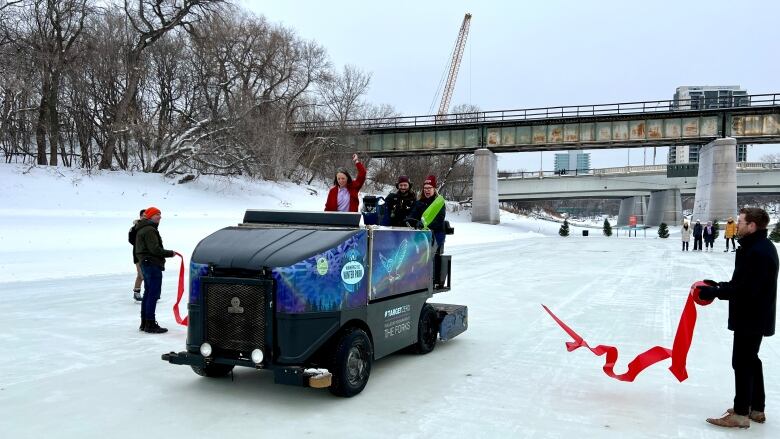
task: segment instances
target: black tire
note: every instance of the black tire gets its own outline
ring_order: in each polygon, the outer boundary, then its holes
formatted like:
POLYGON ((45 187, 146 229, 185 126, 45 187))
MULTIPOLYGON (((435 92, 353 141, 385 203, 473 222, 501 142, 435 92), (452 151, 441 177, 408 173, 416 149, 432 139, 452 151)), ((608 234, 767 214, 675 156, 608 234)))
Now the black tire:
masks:
POLYGON ((373 357, 373 349, 370 339, 362 329, 356 328, 349 328, 337 340, 332 353, 329 370, 332 375, 332 383, 329 389, 333 395, 345 397, 351 397, 360 393, 365 387, 369 379, 373 357))
POLYGON ((197 375, 206 377, 215 378, 223 377, 228 375, 233 369, 235 365, 228 365, 212 363, 207 365, 203 367, 197 366, 191 366, 192 369, 197 375))
POLYGON ((434 308, 429 304, 425 304, 422 309, 418 325, 418 340, 412 347, 412 352, 419 354, 426 354, 434 350, 438 336, 438 317, 434 308))

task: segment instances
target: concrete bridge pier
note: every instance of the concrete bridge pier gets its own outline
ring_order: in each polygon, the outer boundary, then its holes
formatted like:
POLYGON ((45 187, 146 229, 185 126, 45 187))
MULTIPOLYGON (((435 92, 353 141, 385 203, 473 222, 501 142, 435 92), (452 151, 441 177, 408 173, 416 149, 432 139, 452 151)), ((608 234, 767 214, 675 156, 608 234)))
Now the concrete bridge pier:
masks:
POLYGON ((498 185, 497 158, 495 154, 487 149, 477 149, 475 152, 473 182, 472 207, 472 222, 492 224, 497 224, 500 222, 498 198, 498 185))
POLYGON ((727 137, 714 140, 700 149, 697 181, 692 219, 705 223, 716 219, 722 221, 729 217, 736 217, 737 205, 736 139, 727 137))
POLYGON ((681 194, 679 189, 668 189, 670 190, 651 191, 645 225, 656 227, 663 223, 670 225, 678 225, 682 223, 682 209, 681 194))
POLYGON ((637 216, 637 224, 644 224, 647 211, 647 206, 645 196, 634 196, 621 200, 618 217, 617 226, 625 226, 629 224, 629 216, 637 216))

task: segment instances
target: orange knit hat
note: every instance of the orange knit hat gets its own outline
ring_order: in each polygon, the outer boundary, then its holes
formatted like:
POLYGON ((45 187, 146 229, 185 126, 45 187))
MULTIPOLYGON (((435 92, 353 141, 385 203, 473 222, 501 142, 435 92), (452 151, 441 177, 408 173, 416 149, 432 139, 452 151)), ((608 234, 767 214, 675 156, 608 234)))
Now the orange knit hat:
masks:
POLYGON ((159 214, 161 214, 161 212, 158 208, 154 207, 149 207, 145 210, 144 215, 147 219, 151 219, 154 215, 159 214))

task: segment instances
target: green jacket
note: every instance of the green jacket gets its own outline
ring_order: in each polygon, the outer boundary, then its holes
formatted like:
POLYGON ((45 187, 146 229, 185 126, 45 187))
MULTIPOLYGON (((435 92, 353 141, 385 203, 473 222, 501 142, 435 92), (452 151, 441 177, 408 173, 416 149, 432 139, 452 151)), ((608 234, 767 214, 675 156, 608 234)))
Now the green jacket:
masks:
POLYGON ((136 231, 135 255, 138 260, 142 262, 147 261, 159 266, 164 270, 165 264, 165 258, 175 256, 173 251, 164 249, 161 237, 158 231, 158 224, 146 219, 139 221, 135 227, 136 231))

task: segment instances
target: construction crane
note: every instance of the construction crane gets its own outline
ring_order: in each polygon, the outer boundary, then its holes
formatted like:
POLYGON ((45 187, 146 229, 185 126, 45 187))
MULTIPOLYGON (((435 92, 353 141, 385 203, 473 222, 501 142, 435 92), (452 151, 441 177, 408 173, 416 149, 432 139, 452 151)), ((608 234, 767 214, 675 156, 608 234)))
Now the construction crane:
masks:
POLYGON ((459 31, 458 36, 452 54, 447 77, 446 83, 442 92, 442 96, 436 118, 437 122, 443 120, 443 115, 447 114, 457 78, 460 65, 465 47, 470 25, 472 14, 466 13, 459 31))

